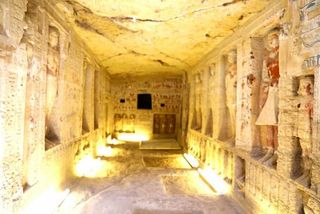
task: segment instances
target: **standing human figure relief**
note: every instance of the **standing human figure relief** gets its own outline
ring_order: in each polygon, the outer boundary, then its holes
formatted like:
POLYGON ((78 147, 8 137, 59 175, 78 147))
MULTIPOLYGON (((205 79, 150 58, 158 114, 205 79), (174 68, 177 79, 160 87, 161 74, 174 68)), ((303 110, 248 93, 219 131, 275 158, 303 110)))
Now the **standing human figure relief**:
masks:
POLYGON ((122 130, 122 116, 119 114, 115 114, 114 117, 114 131, 117 132, 121 132, 122 130))
POLYGON ((202 114, 201 107, 202 103, 201 98, 201 89, 202 83, 201 74, 200 72, 196 74, 196 80, 195 78, 196 83, 195 88, 196 86, 196 98, 195 96, 196 102, 196 126, 195 130, 200 131, 201 131, 202 127, 202 114))
POLYGON ((266 143, 262 145, 262 149, 266 152, 265 154, 259 161, 269 166, 276 164, 277 156, 276 152, 278 145, 278 114, 279 110, 278 103, 278 85, 280 76, 279 67, 279 32, 275 30, 269 33, 266 37, 265 44, 265 52, 264 57, 261 84, 261 91, 259 104, 261 110, 259 115, 256 121, 256 125, 262 126, 266 126, 266 132, 267 130, 266 139, 266 143))
POLYGON ((311 152, 312 154, 312 131, 313 109, 313 80, 310 76, 308 77, 304 77, 300 79, 298 93, 297 114, 297 118, 295 128, 295 135, 299 140, 300 145, 302 149, 302 165, 303 173, 296 181, 308 187, 310 184, 310 179, 312 163, 311 152))
POLYGON ((233 50, 228 53, 227 58, 227 70, 226 68, 227 73, 225 78, 226 90, 226 104, 230 117, 230 127, 229 125, 231 132, 231 141, 234 141, 235 137, 236 116, 236 103, 237 83, 237 55, 236 50, 233 50))
POLYGON ((59 31, 56 27, 50 26, 49 25, 48 47, 47 65, 47 69, 46 82, 47 80, 46 89, 46 137, 49 133, 49 127, 48 129, 49 122, 51 115, 55 102, 58 92, 58 78, 60 62, 60 56, 59 35, 60 37, 59 31))

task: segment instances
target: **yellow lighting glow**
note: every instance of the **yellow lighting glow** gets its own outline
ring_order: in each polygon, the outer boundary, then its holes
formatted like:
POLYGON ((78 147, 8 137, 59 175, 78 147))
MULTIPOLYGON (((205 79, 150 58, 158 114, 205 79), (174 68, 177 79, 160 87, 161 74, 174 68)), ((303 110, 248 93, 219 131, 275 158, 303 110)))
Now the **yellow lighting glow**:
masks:
POLYGON ((185 153, 184 153, 183 157, 184 155, 184 157, 193 168, 198 168, 199 166, 199 161, 193 156, 189 154, 185 153))
POLYGON ((118 140, 115 138, 108 137, 106 141, 106 144, 109 145, 118 145, 123 144, 126 142, 118 140))
POLYGON ((106 139, 106 143, 109 144, 115 145, 120 143, 119 142, 117 139, 111 137, 113 136, 109 135, 106 139))
POLYGON ((95 159, 89 155, 87 155, 76 164, 75 169, 75 174, 80 177, 90 177, 88 178, 96 177, 99 171, 102 167, 102 163, 100 159, 95 159))
POLYGON ((219 195, 226 194, 230 192, 230 187, 216 172, 209 168, 203 169, 199 168, 198 171, 202 178, 206 180, 206 181, 210 186, 214 188, 219 195))
POLYGON ((113 151, 111 147, 109 146, 108 146, 101 145, 97 146, 97 155, 99 156, 108 157, 112 157, 113 155, 113 151))
POLYGON ((106 142, 107 144, 111 142, 112 140, 112 135, 108 135, 106 138, 106 142))
POLYGON ((56 213, 56 212, 59 208, 59 207, 68 196, 70 194, 70 190, 68 189, 63 190, 65 191, 58 190, 58 189, 54 187, 50 187, 46 190, 34 200, 20 211, 21 214, 24 213, 42 214, 45 213, 56 213))
POLYGON ((117 138, 118 140, 130 142, 137 142, 146 141, 150 139, 151 138, 147 135, 135 133, 120 133, 117 138))
POLYGON ((111 144, 115 144, 113 145, 119 144, 119 141, 117 139, 113 138, 112 140, 111 138, 111 144))

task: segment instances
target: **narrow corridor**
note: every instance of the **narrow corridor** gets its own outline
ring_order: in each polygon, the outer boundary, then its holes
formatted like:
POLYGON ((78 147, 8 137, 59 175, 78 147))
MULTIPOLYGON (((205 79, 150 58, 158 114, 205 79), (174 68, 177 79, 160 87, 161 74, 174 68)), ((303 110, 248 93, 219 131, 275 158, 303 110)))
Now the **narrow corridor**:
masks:
POLYGON ((118 145, 112 145, 112 149, 113 157, 101 157, 101 161, 103 166, 97 174, 101 178, 81 178, 71 181, 70 192, 59 208, 59 213, 70 213, 72 208, 72 213, 84 213, 133 214, 202 214, 217 213, 221 214, 244 213, 237 203, 228 196, 220 195, 215 194, 199 176, 197 171, 191 168, 181 154, 179 150, 168 150, 164 151, 148 150, 139 150, 139 143, 126 143, 118 145))

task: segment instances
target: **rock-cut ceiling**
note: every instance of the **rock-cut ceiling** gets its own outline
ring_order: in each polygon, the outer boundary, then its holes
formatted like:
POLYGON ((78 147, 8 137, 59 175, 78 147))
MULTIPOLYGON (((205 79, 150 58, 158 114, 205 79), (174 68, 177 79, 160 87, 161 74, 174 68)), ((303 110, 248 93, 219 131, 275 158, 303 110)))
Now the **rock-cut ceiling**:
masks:
POLYGON ((191 69, 201 58, 215 47, 218 43, 231 34, 240 26, 267 6, 273 0, 116 0, 57 0, 55 7, 62 11, 75 30, 96 56, 100 64, 108 70, 111 75, 124 74, 138 74, 172 73, 177 74, 191 69))

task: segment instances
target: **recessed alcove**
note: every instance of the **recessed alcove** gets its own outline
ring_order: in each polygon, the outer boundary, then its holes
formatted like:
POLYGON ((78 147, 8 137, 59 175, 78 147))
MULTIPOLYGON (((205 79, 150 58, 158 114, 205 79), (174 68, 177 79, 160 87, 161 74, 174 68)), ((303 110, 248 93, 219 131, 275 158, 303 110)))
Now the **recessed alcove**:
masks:
POLYGON ((152 98, 151 94, 145 93, 147 94, 138 94, 137 97, 137 109, 153 110, 152 109, 152 98))

